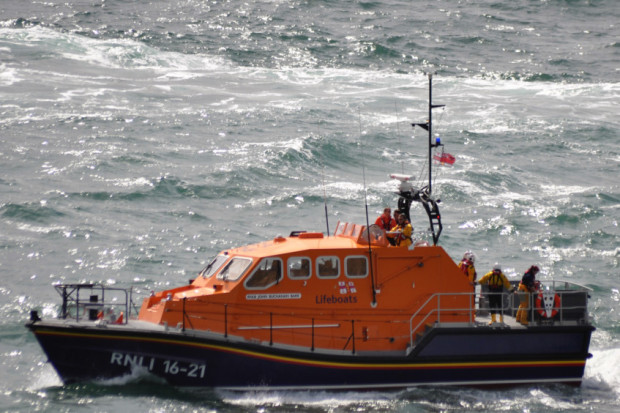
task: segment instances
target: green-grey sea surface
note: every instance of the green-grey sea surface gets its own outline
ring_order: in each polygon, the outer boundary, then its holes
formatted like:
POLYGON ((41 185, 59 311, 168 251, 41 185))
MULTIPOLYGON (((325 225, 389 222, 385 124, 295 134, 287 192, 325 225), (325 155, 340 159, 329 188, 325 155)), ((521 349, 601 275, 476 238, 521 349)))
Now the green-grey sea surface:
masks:
MULTIPOLYGON (((0 2, 0 368, 0 411, 303 412, 561 412, 616 412, 620 410, 620 144, 620 9, 616 0, 460 0, 384 1, 286 0, 258 1, 69 0, 40 2, 10 1, 0 2), (25 325, 32 308, 45 317, 55 317, 61 303, 53 283, 97 282, 116 287, 133 287, 137 296, 186 283, 220 250, 301 230, 332 231, 339 220, 366 224, 365 201, 372 221, 386 205, 395 206, 397 183, 389 173, 415 175, 416 186, 426 184, 426 134, 410 124, 427 120, 428 73, 434 73, 433 102, 447 107, 433 111, 434 130, 457 161, 452 167, 436 165, 432 191, 439 197, 444 228, 440 243, 456 261, 467 249, 475 252, 479 274, 498 262, 514 280, 534 263, 542 267, 541 279, 565 279, 591 288, 590 311, 595 328, 582 387, 535 385, 503 389, 416 388, 398 392, 298 392, 228 393, 210 389, 184 390, 143 378, 63 386, 25 325)), ((421 207, 415 207, 412 221, 418 238, 426 238, 428 222, 421 207)))

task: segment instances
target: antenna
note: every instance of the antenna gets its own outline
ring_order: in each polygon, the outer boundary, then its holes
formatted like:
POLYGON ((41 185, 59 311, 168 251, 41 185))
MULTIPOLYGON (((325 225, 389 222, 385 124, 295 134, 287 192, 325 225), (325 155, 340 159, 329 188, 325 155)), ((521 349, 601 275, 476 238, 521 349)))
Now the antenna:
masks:
MULTIPOLYGON (((401 150, 402 146, 401 147, 400 136, 400 130, 398 120, 398 109, 397 102, 398 101, 394 100, 395 113, 396 119, 397 137, 398 141, 398 145, 399 151, 401 150)), ((401 158, 401 173, 404 174, 404 161, 402 157, 401 158)))
MULTIPOLYGON (((327 201, 325 181, 325 168, 323 156, 323 152, 322 148, 319 149, 321 166, 322 183, 324 195, 324 206, 326 223, 327 235, 328 237, 330 234, 329 225, 328 212, 327 201)), ((324 144, 324 138, 320 131, 320 124, 319 127, 319 136, 324 144)))
POLYGON ((363 149, 362 138, 361 113, 358 108, 359 137, 360 150, 362 154, 362 168, 363 176, 364 198, 365 207, 366 223, 366 229, 368 245, 369 263, 371 277, 372 299, 371 305, 374 307, 376 304, 376 291, 375 287, 373 266, 372 257, 372 253, 370 231, 369 217, 368 212, 367 191, 365 173, 365 154, 363 149))

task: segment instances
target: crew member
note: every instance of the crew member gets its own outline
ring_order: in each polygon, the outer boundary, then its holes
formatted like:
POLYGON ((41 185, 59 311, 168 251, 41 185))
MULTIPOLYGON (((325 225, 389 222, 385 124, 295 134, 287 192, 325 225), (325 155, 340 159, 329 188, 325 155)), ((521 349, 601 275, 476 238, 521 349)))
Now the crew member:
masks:
POLYGON ((392 228, 397 225, 397 224, 396 220, 391 217, 391 208, 388 207, 384 208, 383 213, 376 219, 375 224, 385 230, 386 232, 391 230, 391 228, 392 228))
POLYGON ((512 291, 511 284, 503 273, 499 264, 495 264, 492 271, 486 274, 479 280, 479 284, 487 284, 489 288, 489 304, 491 315, 491 320, 488 324, 492 324, 496 322, 496 314, 499 313, 499 322, 503 324, 503 315, 501 311, 502 304, 503 290, 505 288, 510 291, 512 291))
POLYGON ((400 213, 398 216, 398 224, 392 228, 390 232, 387 235, 395 240, 395 244, 396 246, 408 248, 412 243, 412 235, 413 229, 411 225, 406 218, 404 213, 400 213))
POLYGON ((467 251, 464 255, 458 266, 464 274, 472 285, 476 281, 477 275, 474 264, 475 260, 475 256, 471 251, 467 251))
POLYGON ((519 292, 520 304, 515 319, 523 325, 529 325, 528 317, 531 299, 531 293, 536 290, 535 281, 535 276, 540 271, 538 266, 532 265, 524 274, 518 288, 519 292))
POLYGON ((401 214, 400 210, 396 209, 393 214, 393 219, 395 223, 394 225, 397 225, 398 223, 398 218, 401 214))

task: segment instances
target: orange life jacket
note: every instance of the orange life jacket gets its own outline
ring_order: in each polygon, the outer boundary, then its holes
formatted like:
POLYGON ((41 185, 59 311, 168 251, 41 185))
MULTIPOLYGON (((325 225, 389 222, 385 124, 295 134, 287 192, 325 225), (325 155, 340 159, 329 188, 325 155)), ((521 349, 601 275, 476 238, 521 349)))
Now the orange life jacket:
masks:
POLYGON ((379 217, 380 219, 382 224, 381 227, 387 231, 390 231, 392 226, 392 218, 390 217, 387 218, 387 222, 386 222, 384 214, 379 217))

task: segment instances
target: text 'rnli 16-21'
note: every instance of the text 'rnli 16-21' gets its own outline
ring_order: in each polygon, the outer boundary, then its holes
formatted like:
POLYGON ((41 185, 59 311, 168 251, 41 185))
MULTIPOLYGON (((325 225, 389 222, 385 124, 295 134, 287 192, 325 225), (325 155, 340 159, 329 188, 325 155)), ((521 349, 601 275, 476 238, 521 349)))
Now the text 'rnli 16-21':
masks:
POLYGON ((206 371, 206 364, 192 363, 169 359, 160 359, 146 356, 116 352, 112 352, 110 359, 110 364, 121 366, 142 367, 151 372, 162 372, 171 375, 183 375, 189 378, 204 378, 206 371))

